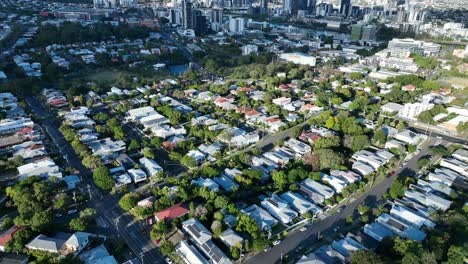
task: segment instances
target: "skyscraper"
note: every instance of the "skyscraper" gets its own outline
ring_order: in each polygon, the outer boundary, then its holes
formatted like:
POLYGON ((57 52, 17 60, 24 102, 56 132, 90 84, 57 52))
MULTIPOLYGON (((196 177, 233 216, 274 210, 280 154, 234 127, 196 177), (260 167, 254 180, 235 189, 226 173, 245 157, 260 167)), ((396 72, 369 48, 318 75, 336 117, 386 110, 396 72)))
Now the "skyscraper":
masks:
POLYGON ((307 0, 307 10, 309 15, 316 15, 316 0, 307 0))
POLYGON ((183 0, 182 3, 182 27, 185 29, 193 29, 193 25, 192 8, 192 4, 191 2, 187 0, 183 0))
POLYGON ((351 0, 341 0, 340 9, 340 13, 346 16, 348 16, 350 12, 351 8, 351 0))

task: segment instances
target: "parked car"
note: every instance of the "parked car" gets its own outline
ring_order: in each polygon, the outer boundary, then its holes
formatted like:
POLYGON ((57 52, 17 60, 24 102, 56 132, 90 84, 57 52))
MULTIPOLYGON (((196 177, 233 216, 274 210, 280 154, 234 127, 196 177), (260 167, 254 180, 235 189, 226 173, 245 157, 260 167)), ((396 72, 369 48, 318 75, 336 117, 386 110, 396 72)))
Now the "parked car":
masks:
POLYGON ((339 213, 343 211, 344 210, 346 206, 344 205, 343 205, 339 207, 337 211, 339 213))
POLYGON ((306 231, 307 229, 307 227, 303 226, 305 227, 301 227, 300 230, 302 232, 306 231))
POLYGON ((268 252, 271 248, 271 246, 269 246, 265 248, 264 251, 264 252, 268 252))
POLYGON ((275 246, 280 244, 282 242, 279 240, 277 240, 273 242, 274 247, 275 246))
POLYGON ((76 213, 78 211, 75 209, 71 209, 73 210, 70 210, 66 213, 69 215, 76 213))
POLYGON ((396 172, 394 171, 390 171, 392 172, 388 173, 388 177, 390 177, 394 176, 396 172))

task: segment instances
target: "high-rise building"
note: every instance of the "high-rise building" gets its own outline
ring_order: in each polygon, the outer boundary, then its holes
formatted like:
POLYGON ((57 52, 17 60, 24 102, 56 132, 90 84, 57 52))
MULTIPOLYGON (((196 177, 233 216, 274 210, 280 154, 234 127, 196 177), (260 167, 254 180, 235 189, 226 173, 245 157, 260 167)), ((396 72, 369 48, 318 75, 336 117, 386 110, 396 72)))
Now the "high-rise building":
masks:
POLYGON ((373 25, 367 25, 362 28, 362 33, 361 40, 366 41, 375 41, 376 39, 376 37, 377 27, 373 25))
POLYGON ((351 26, 351 41, 359 41, 361 39, 363 26, 362 24, 355 24, 351 26))
POLYGON ((192 21, 193 23, 191 27, 194 31, 196 36, 201 36, 205 34, 206 32, 207 26, 207 22, 206 17, 202 12, 201 10, 195 9, 196 10, 192 10, 192 21))
POLYGON ((170 12, 170 23, 172 24, 181 25, 182 23, 182 18, 180 9, 171 9, 170 12))
POLYGON ((341 0, 340 9, 340 13, 343 15, 348 16, 350 14, 351 8, 351 0, 341 0))
POLYGON ((211 18, 211 22, 220 23, 220 24, 223 23, 223 10, 221 9, 214 9, 213 11, 212 9, 211 18))
POLYGON ((242 33, 244 30, 244 18, 240 17, 236 17, 238 18, 230 18, 229 23, 229 32, 234 33, 242 33))
POLYGON ((307 7, 308 15, 316 15, 316 0, 307 0, 307 7))
POLYGON ((182 25, 183 29, 193 29, 193 25, 192 8, 192 4, 191 2, 187 0, 183 0, 182 3, 182 25))

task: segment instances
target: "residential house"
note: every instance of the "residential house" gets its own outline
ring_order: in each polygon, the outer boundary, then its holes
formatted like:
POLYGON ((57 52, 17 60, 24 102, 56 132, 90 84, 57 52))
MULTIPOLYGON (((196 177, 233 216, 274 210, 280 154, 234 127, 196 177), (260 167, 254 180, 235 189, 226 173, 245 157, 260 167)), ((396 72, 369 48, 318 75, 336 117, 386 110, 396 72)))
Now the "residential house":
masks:
POLYGON ((389 102, 382 106, 381 107, 381 112, 386 113, 392 114, 397 113, 401 110, 402 110, 404 106, 403 105, 391 102, 389 102))
POLYGON ((405 193, 405 197, 406 197, 418 202, 423 205, 434 208, 434 209, 439 210, 445 211, 449 209, 452 203, 452 202, 442 197, 437 195, 434 191, 431 190, 429 191, 415 185, 410 185, 410 189, 408 189, 405 193))
POLYGON ((393 232, 385 225, 379 222, 374 222, 370 224, 366 224, 363 229, 365 234, 378 241, 379 242, 381 242, 384 238, 389 237, 393 237, 393 232))
POLYGON ((279 197, 274 194, 270 197, 268 197, 264 199, 261 203, 262 206, 272 215, 277 219, 281 221, 282 223, 287 224, 291 223, 298 215, 298 213, 291 209, 289 207, 288 203, 283 200, 279 197))
POLYGON ((255 204, 251 206, 240 211, 245 214, 252 218, 257 224, 260 230, 266 231, 271 230, 272 227, 278 223, 278 221, 266 211, 260 207, 255 204))
POLYGON ((190 245, 187 241, 183 240, 182 239, 177 245, 175 249, 177 253, 177 254, 185 264, 208 264, 211 263, 207 260, 205 258, 194 246, 190 245))
POLYGON ((361 244, 352 238, 348 236, 340 240, 332 242, 331 247, 337 251, 347 259, 350 258, 353 253, 359 250, 366 250, 366 247, 365 247, 361 244))
POLYGON ((464 149, 465 148, 461 148, 457 150, 452 154, 452 157, 456 158, 458 160, 462 161, 466 163, 468 163, 468 150, 464 149))
POLYGON ((223 231, 219 237, 222 242, 228 247, 235 247, 240 244, 241 245, 242 245, 244 240, 241 236, 231 229, 225 229, 227 230, 223 231))
POLYGON ((393 216, 386 213, 381 214, 375 221, 384 225, 387 229, 391 230, 394 235, 397 235, 403 238, 414 240, 421 242, 426 236, 426 234, 412 225, 408 224, 401 220, 393 216))
POLYGON ((193 158, 197 163, 198 165, 206 159, 206 155, 200 151, 196 150, 190 150, 186 155, 189 157, 193 158))
POLYGON ((221 175, 213 178, 214 181, 226 191, 229 192, 231 192, 238 189, 239 187, 239 185, 232 179, 224 174, 221 175))
POLYGON ((121 152, 125 151, 126 146, 124 142, 119 140, 120 141, 113 141, 109 138, 106 138, 94 141, 88 143, 88 146, 91 150, 94 156, 100 156, 103 161, 109 161, 114 159, 118 157, 118 156, 121 152))
POLYGON ((308 201, 302 196, 299 194, 295 192, 288 191, 280 195, 280 198, 285 201, 300 214, 304 214, 308 212, 311 212, 314 217, 322 213, 323 212, 321 208, 314 204, 308 201))
POLYGON ((61 178, 62 177, 62 173, 60 172, 59 168, 52 159, 44 159, 46 160, 42 160, 35 162, 33 162, 17 167, 19 178, 21 180, 23 180, 28 177, 33 176, 39 176, 44 178, 53 177, 61 178))
POLYGON ((333 189, 317 182, 311 179, 306 179, 300 183, 300 191, 309 197, 313 202, 317 204, 321 204, 327 199, 331 198, 335 193, 333 189))
POLYGON ((76 232, 70 236, 64 243, 61 249, 61 251, 62 255, 66 255, 71 254, 76 255, 80 253, 89 243, 89 239, 92 235, 92 234, 84 232, 76 232))
POLYGON ((306 154, 311 153, 311 147, 310 145, 295 139, 292 138, 284 142, 284 145, 288 147, 301 156, 306 154))
POLYGON ((127 172, 130 176, 135 184, 136 183, 142 182, 147 180, 147 176, 145 172, 141 169, 131 169, 127 171, 127 172))
POLYGON ((211 191, 218 192, 219 190, 219 186, 216 182, 209 178, 205 178, 201 177, 200 178, 192 180, 192 182, 191 183, 199 186, 203 188, 206 188, 211 191))
POLYGON ((430 172, 428 175, 428 180, 433 182, 437 182, 444 185, 448 186, 452 186, 453 182, 458 178, 462 178, 461 174, 458 173, 450 169, 446 168, 436 168, 434 172, 430 172))
POLYGON ((160 211, 155 213, 155 217, 156 221, 170 221, 170 220, 178 218, 188 213, 189 213, 190 210, 185 207, 181 202, 177 204, 160 211))
POLYGON ((390 212, 390 215, 408 224, 412 225, 416 228, 420 229, 424 226, 429 228, 433 228, 435 227, 435 223, 419 213, 418 210, 415 209, 411 207, 397 204, 394 204, 390 212))
POLYGON ((200 245, 205 243, 210 240, 211 240, 212 236, 212 233, 206 229, 206 227, 201 224, 197 219, 193 218, 187 220, 182 223, 182 227, 184 231, 188 233, 192 239, 200 245))
POLYGON ((407 144, 416 146, 427 138, 426 136, 412 131, 407 129, 404 130, 400 132, 395 135, 395 139, 396 139, 407 144))
POLYGON ((460 174, 465 177, 468 177, 468 163, 458 159, 450 157, 446 157, 448 158, 442 158, 441 163, 440 161, 440 166, 450 169, 460 174))
POLYGON ((146 172, 149 177, 153 177, 158 175, 158 173, 163 171, 163 169, 158 163, 151 159, 144 157, 139 159, 139 161, 142 167, 146 172))
POLYGON ((79 259, 85 263, 83 264, 118 264, 118 263, 115 258, 111 255, 109 253, 104 245, 105 244, 102 244, 89 250, 83 251, 83 252, 79 254, 79 259))
POLYGON ((44 235, 41 234, 36 237, 27 244, 25 246, 27 249, 32 250, 43 251, 51 253, 55 253, 58 254, 62 248, 65 242, 69 239, 71 235, 63 233, 58 233, 60 234, 57 234, 53 237, 48 237, 44 235))

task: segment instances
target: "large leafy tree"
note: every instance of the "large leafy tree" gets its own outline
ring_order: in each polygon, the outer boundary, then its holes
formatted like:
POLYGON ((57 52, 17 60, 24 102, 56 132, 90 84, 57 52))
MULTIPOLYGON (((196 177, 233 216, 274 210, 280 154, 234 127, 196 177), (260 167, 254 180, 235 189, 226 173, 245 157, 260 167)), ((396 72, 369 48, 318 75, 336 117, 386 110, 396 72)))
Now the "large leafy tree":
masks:
POLYGON ((99 166, 93 173, 93 179, 96 185, 100 188, 106 191, 110 191, 114 186, 114 180, 113 180, 111 175, 109 169, 104 166, 99 166))

